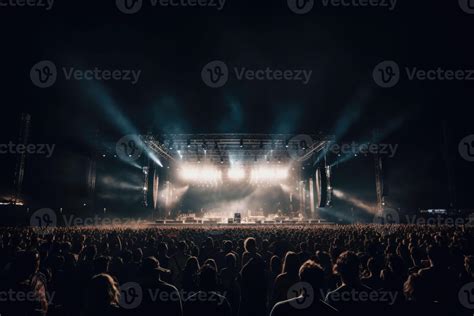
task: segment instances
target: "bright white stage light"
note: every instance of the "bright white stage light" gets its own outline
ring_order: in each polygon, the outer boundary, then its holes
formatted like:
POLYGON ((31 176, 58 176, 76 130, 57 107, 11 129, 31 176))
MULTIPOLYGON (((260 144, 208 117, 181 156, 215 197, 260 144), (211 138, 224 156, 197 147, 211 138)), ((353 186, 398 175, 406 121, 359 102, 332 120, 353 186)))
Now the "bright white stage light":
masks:
POLYGON ((288 178, 288 168, 283 167, 279 166, 271 167, 273 166, 266 166, 262 167, 257 167, 251 170, 251 182, 276 182, 284 180, 288 178))
POLYGON ((239 181, 244 179, 246 175, 245 171, 243 168, 239 167, 231 167, 228 171, 228 178, 233 181, 239 181))
POLYGON ((183 166, 180 170, 179 176, 185 181, 196 182, 216 182, 222 180, 222 175, 221 171, 216 168, 209 166, 201 166, 197 167, 193 166, 183 166))

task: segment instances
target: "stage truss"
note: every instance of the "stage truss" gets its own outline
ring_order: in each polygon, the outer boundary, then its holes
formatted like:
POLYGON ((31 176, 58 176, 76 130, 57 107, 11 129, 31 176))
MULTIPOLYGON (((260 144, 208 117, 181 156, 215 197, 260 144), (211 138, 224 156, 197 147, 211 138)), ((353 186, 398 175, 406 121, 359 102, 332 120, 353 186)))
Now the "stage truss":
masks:
POLYGON ((261 161, 284 163, 290 161, 300 163, 308 161, 312 158, 323 157, 320 153, 324 151, 335 138, 331 136, 325 136, 320 134, 306 135, 273 134, 168 134, 159 136, 147 135, 141 137, 146 146, 163 160, 169 163, 178 162, 198 163, 203 162, 214 164, 229 164, 236 161, 242 164, 253 164, 261 161))

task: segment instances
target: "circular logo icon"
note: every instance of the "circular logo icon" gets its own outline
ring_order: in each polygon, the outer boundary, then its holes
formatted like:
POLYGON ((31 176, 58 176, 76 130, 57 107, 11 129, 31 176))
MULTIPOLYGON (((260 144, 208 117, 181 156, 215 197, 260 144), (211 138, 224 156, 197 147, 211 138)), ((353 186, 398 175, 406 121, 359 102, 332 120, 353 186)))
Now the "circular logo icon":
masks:
POLYGON ((374 216, 373 222, 376 224, 381 224, 383 225, 388 224, 399 224, 400 222, 399 212, 393 209, 388 208, 380 211, 374 216))
POLYGON ((50 61, 44 60, 46 61, 41 61, 37 63, 31 68, 30 73, 30 78, 33 84, 41 88, 47 88, 51 86, 56 82, 57 78, 57 69, 54 63, 50 61))
POLYGON ((31 215, 30 220, 30 226, 34 227, 43 228, 47 228, 56 227, 57 225, 57 216, 54 210, 47 208, 43 208, 36 211, 31 215))
POLYGON ((460 152, 461 157, 467 161, 472 162, 474 162, 474 135, 470 135, 465 137, 460 141, 460 142, 458 146, 459 154, 460 152))
POLYGON ((116 152, 119 157, 120 158, 125 161, 134 161, 138 159, 142 155, 143 151, 143 143, 139 136, 140 135, 126 135, 119 140, 116 145, 116 152))
POLYGON ((120 297, 119 304, 122 308, 127 309, 134 309, 138 307, 141 303, 143 299, 143 292, 141 287, 138 283, 134 282, 129 282, 120 286, 120 297))
POLYGON ((303 309, 307 308, 312 305, 315 297, 313 287, 309 283, 305 282, 299 282, 290 287, 287 294, 288 299, 292 299, 289 304, 294 308, 297 309, 303 309))
POLYGON ((297 14, 305 14, 311 11, 314 5, 314 0, 287 0, 288 8, 289 6, 290 10, 297 14))
POLYGON ((208 86, 212 88, 218 88, 223 86, 227 83, 229 75, 228 67, 224 62, 216 60, 208 63, 203 68, 201 72, 201 77, 204 83, 208 86))
POLYGON ((470 0, 459 0, 459 5, 461 9, 465 12, 469 14, 474 14, 474 1, 470 0))
POLYGON ((143 0, 116 0, 116 5, 119 10, 123 13, 128 14, 132 14, 136 13, 141 10, 143 4, 143 0))
POLYGON ((291 159, 298 161, 303 161, 309 159, 310 155, 305 158, 305 155, 312 146, 313 144, 313 140, 310 135, 301 134, 291 138, 286 145, 288 153, 291 159))
POLYGON ((383 88, 390 88, 395 86, 399 82, 400 78, 400 69, 397 63, 393 61, 384 61, 375 66, 373 73, 373 78, 376 84, 383 88))
POLYGON ((470 282, 462 287, 458 293, 458 297, 461 304, 465 307, 469 309, 474 309, 474 282, 470 282))
POLYGON ((474 213, 471 213, 468 218, 467 221, 466 226, 469 227, 474 227, 474 213))

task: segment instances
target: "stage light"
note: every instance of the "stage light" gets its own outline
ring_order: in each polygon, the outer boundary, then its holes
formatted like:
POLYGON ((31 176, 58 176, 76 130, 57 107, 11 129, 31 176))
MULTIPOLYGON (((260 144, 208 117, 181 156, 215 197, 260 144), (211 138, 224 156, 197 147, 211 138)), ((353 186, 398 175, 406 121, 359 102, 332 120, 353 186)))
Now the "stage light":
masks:
POLYGON ((262 167, 256 167, 251 170, 251 182, 278 182, 284 180, 288 178, 288 168, 284 167, 276 166, 266 166, 262 167))
POLYGON ((245 178, 246 174, 244 169, 240 167, 231 167, 228 171, 228 178, 233 181, 239 181, 245 178))
POLYGON ((216 168, 211 166, 184 166, 180 169, 179 176, 184 180, 194 182, 204 182, 202 183, 211 182, 216 182, 222 180, 222 172, 216 168))

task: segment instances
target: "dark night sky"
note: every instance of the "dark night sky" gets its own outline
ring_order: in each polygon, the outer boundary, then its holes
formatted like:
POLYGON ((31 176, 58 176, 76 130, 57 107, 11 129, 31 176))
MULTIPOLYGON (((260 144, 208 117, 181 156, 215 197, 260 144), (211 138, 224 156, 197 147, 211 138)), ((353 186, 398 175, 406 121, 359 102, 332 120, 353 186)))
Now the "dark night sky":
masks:
MULTIPOLYGON (((474 82, 425 82, 402 80, 395 88, 383 89, 373 84, 372 73, 374 66, 384 60, 395 60, 402 67, 462 69, 474 69, 472 35, 474 16, 463 12, 456 1, 399 1, 393 13, 383 8, 322 8, 319 0, 310 14, 296 15, 288 9, 286 1, 270 1, 228 0, 222 12, 212 8, 182 8, 147 7, 132 16, 119 13, 114 1, 57 1, 51 11, 38 8, 0 8, 0 24, 2 31, 1 69, 2 143, 17 139, 20 112, 32 113, 32 142, 52 142, 69 151, 83 154, 97 129, 114 140, 123 135, 114 116, 104 110, 104 102, 90 92, 97 88, 141 133, 153 128, 154 132, 243 132, 334 133, 339 121, 358 112, 342 139, 346 141, 368 140, 374 127, 389 132, 384 141, 399 144, 400 152, 389 164, 391 191, 398 204, 405 207, 447 206, 445 171, 441 146, 441 122, 445 121, 449 128, 450 140, 449 153, 452 157, 460 208, 474 206, 469 200, 473 166, 459 157, 457 146, 460 139, 474 132, 471 115, 474 82), (29 76, 30 68, 40 60, 51 60, 59 67, 118 69, 141 69, 142 75, 136 86, 126 82, 87 83, 60 79, 52 88, 40 89, 32 85, 29 76), (307 85, 291 82, 230 80, 223 88, 212 89, 203 84, 200 75, 202 67, 211 60, 221 60, 231 67, 298 69, 313 69, 312 79, 307 85)), ((373 183, 355 170, 357 163, 349 162, 338 167, 336 177, 341 187, 361 196, 371 196, 373 183)), ((9 162, 2 165, 2 186, 7 187, 12 178, 11 156, 0 158, 9 162)), ((54 183, 50 172, 30 171, 36 179, 33 183, 54 183)))

